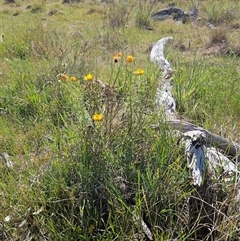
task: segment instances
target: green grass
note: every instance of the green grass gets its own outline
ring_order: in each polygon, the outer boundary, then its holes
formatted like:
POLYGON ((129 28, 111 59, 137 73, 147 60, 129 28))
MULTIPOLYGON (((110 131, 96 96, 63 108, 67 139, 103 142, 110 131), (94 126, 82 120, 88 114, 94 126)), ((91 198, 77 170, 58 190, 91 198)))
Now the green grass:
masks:
MULTIPOLYGON (((141 4, 125 1, 106 1, 106 5, 95 1, 82 1, 63 6, 60 1, 18 1, 14 4, 8 5, 2 0, 0 16, 1 21, 0 34, 5 35, 0 43, 0 153, 5 152, 9 154, 14 165, 13 170, 8 170, 4 162, 0 161, 0 240, 7 240, 58 240, 131 240, 143 234, 140 223, 134 223, 133 212, 143 217, 156 240, 166 240, 171 239, 186 240, 197 236, 203 217, 198 217, 193 221, 189 220, 188 199, 197 196, 196 191, 191 185, 183 151, 155 110, 154 97, 161 74, 158 68, 149 61, 149 47, 151 43, 170 35, 174 37, 174 42, 166 47, 166 55, 175 71, 173 81, 178 114, 194 123, 230 139, 240 142, 240 80, 239 57, 234 50, 238 43, 239 29, 231 28, 232 24, 240 24, 239 11, 230 12, 235 16, 229 21, 229 11, 240 7, 238 1, 224 1, 224 5, 213 8, 217 1, 204 2, 198 6, 201 19, 193 23, 181 24, 170 20, 154 22, 149 18, 150 14, 168 5, 169 1, 157 2, 151 5, 148 1, 141 4), (220 28, 227 29, 228 48, 233 50, 222 54, 208 56, 203 53, 214 34, 205 24, 210 20, 220 28), (103 115, 103 120, 95 123, 91 117, 96 113, 103 115), (94 77, 94 82, 86 82, 83 77, 90 72, 94 77), (122 55, 117 64, 113 60, 113 55, 120 51, 122 55), (132 73, 139 68, 144 69, 144 75, 137 76, 132 73), (125 63, 126 55, 133 55, 134 63, 125 63), (97 79, 112 87, 111 90, 96 83, 97 79), (163 123, 158 130, 152 130, 151 125, 158 123, 163 123), (226 13, 224 22, 218 19, 222 12, 226 13), (51 15, 47 14, 55 9, 59 14, 51 15), (68 80, 61 79, 61 74, 67 74, 68 80), (152 32, 145 29, 152 26, 152 32), (78 81, 70 80, 74 76, 78 81), (29 4, 32 8, 26 9, 29 4)), ((212 184, 216 187, 212 204, 219 217, 214 225, 217 232, 214 240, 237 240, 240 219, 235 210, 233 199, 235 181, 224 184, 215 179, 212 184)), ((193 4, 177 1, 178 6, 190 11, 193 4)), ((145 240, 142 236, 137 240, 145 240)))

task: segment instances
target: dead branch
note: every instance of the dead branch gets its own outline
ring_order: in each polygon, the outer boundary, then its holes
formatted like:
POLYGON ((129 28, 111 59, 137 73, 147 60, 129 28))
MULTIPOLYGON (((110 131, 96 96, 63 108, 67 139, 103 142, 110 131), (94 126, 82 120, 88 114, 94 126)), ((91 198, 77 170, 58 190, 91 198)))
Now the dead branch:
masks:
MULTIPOLYGON (((218 180, 227 184, 231 181, 235 180, 233 184, 235 190, 233 195, 235 203, 240 202, 240 186, 238 166, 238 160, 240 156, 240 144, 226 138, 224 138, 205 129, 183 120, 177 119, 176 105, 172 91, 173 85, 171 79, 173 71, 172 70, 170 64, 165 58, 163 51, 166 44, 173 37, 167 37, 160 40, 153 46, 150 56, 151 61, 158 65, 163 70, 163 77, 158 86, 155 97, 155 100, 157 111, 164 123, 169 125, 172 130, 177 131, 177 133, 180 138, 179 144, 183 147, 188 167, 192 177, 192 183, 196 188, 196 194, 194 198, 189 197, 189 225, 196 228, 195 238, 197 237, 202 240, 214 240, 215 230, 215 222, 219 222, 217 213, 214 209, 210 210, 209 208, 212 202, 215 188, 211 183, 211 180, 218 180), (199 195, 199 200, 196 200, 196 195, 199 195), (229 178, 221 178, 226 176, 229 178)), ((154 128, 159 128, 161 123, 151 127, 154 128)), ((237 207, 237 212, 239 212, 239 204, 237 207)), ((170 131, 170 134, 176 133, 170 131)))
POLYGON ((206 144, 210 146, 214 146, 216 148, 222 149, 226 155, 229 155, 233 157, 237 157, 238 158, 240 154, 240 144, 226 138, 224 138, 207 130, 203 128, 186 121, 177 119, 173 119, 175 120, 169 120, 169 123, 174 130, 176 130, 180 131, 184 133, 190 131, 200 131, 205 134, 206 138, 206 144))

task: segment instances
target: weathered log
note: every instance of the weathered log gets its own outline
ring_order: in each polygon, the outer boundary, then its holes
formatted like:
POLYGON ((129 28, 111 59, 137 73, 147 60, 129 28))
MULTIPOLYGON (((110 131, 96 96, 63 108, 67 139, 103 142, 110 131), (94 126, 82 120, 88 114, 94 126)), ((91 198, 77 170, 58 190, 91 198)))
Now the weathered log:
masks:
MULTIPOLYGON (((204 137, 204 141, 203 145, 206 145, 205 148, 207 147, 218 148, 223 150, 225 154, 235 158, 237 160, 240 154, 240 144, 222 137, 211 132, 201 127, 195 125, 189 122, 182 120, 178 120, 176 112, 176 105, 172 91, 172 87, 173 87, 171 79, 173 71, 171 68, 170 64, 166 59, 164 55, 164 47, 169 41, 174 39, 171 37, 166 37, 161 39, 153 45, 150 56, 150 60, 161 68, 163 72, 163 77, 157 89, 155 97, 155 101, 158 113, 165 116, 166 122, 175 130, 177 130, 183 133, 188 133, 194 145, 195 141, 193 137, 195 132, 197 131, 200 138, 201 132, 204 137)), ((213 155, 208 155, 208 159, 215 156, 213 155)), ((199 163, 198 161, 200 157, 196 157, 196 162, 199 163)), ((219 151, 215 150, 217 156, 219 151)), ((217 160, 214 158, 214 162, 217 160)), ((186 137, 186 134, 183 136, 186 137)))
POLYGON ((164 50, 165 45, 170 41, 173 40, 173 37, 167 37, 160 39, 158 42, 154 43, 150 54, 150 60, 156 64, 161 68, 164 73, 164 78, 166 78, 167 74, 171 74, 173 71, 170 66, 170 64, 165 57, 163 52, 164 50))
MULTIPOLYGON (((193 124, 184 120, 176 119, 172 119, 167 121, 173 130, 176 130, 181 132, 184 133, 191 131, 200 131, 205 134, 206 138, 206 144, 209 146, 213 146, 222 150, 226 154, 236 159, 234 160, 239 160, 240 156, 240 144, 236 142, 226 138, 222 137, 203 128, 199 126, 193 124)), ((159 124, 151 126, 154 130, 160 127, 159 124)))
MULTIPOLYGON (((173 86, 171 80, 172 70, 169 75, 170 63, 165 59, 163 51, 164 47, 168 40, 173 39, 170 37, 159 40, 152 49, 150 57, 152 62, 156 63, 163 71, 163 77, 158 86, 155 97, 156 108, 161 119, 160 123, 151 128, 159 128, 162 122, 173 130, 177 130, 178 137, 181 137, 179 142, 184 148, 188 167, 191 173, 193 186, 196 193, 188 198, 189 216, 189 226, 196 230, 193 235, 193 239, 202 240, 214 240, 216 232, 216 224, 220 224, 222 218, 218 219, 219 215, 224 216, 226 210, 216 209, 212 204, 215 187, 210 183, 214 180, 220 180, 225 183, 232 183, 235 189, 233 194, 235 203, 239 204, 240 198, 240 186, 238 166, 237 164, 240 156, 240 144, 228 139, 224 138, 209 131, 184 120, 179 120, 177 117, 175 100, 172 91, 173 86), (204 175, 207 171, 208 175, 204 175), (229 178, 221 178, 226 176, 229 178), (218 150, 221 149, 223 153, 218 150)), ((236 212, 239 212, 240 206, 237 204, 236 212)), ((169 131, 170 135, 176 132, 169 131)))
POLYGON ((169 120, 169 124, 171 125, 174 130, 178 130, 184 133, 190 131, 200 131, 205 134, 206 137, 206 141, 207 145, 222 149, 226 155, 229 155, 233 157, 239 158, 240 152, 240 144, 226 138, 224 138, 205 129, 201 127, 195 125, 189 122, 182 120, 176 119, 174 120, 169 120))

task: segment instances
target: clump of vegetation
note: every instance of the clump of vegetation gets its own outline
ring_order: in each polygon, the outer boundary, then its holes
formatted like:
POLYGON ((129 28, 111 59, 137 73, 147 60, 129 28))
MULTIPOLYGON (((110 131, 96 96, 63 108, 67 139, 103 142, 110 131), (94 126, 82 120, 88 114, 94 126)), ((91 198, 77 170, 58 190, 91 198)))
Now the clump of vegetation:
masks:
POLYGON ((138 10, 136 11, 135 22, 136 27, 144 29, 149 29, 150 31, 151 27, 150 19, 152 8, 153 3, 152 5, 149 1, 145 2, 139 2, 138 5, 138 10))
POLYGON ((239 13, 237 10, 239 6, 239 2, 235 1, 217 1, 219 2, 212 1, 211 3, 204 5, 204 10, 207 14, 207 21, 211 22, 211 23, 216 25, 223 24, 229 25, 230 24, 239 17, 239 13))
POLYGON ((218 54, 216 55, 223 54, 227 54, 229 51, 230 46, 228 38, 228 32, 226 28, 215 28, 217 29, 212 29, 210 34, 208 42, 206 43, 206 47, 209 54, 218 54))
POLYGON ((216 28, 218 29, 213 29, 211 32, 210 38, 209 40, 209 44, 207 45, 211 46, 216 44, 227 43, 228 43, 228 39, 227 34, 228 36, 227 30, 224 28, 216 28))
POLYGON ((108 2, 108 6, 106 9, 106 18, 108 26, 113 27, 111 28, 117 27, 121 27, 127 25, 131 14, 133 10, 133 5, 125 1, 117 0, 112 0, 108 2))

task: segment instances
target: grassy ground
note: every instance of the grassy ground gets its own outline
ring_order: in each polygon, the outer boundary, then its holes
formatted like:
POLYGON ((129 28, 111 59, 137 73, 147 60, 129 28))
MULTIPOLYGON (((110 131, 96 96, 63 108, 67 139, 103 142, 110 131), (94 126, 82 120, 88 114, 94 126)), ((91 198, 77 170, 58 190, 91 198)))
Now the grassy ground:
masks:
MULTIPOLYGON (((240 48, 240 4, 238 0, 216 1, 176 1, 178 6, 190 11, 195 3, 199 9, 199 20, 182 24, 169 19, 155 22, 149 18, 152 13, 168 5, 171 1, 82 1, 64 5, 59 1, 24 1, 16 0, 16 4, 5 4, 1 0, 0 55, 0 153, 7 152, 15 166, 10 171, 2 160, 0 164, 0 240, 107 240, 144 240, 140 223, 134 223, 132 211, 143 217, 153 234, 155 240, 197 240, 196 232, 200 227, 201 216, 190 225, 186 201, 195 191, 190 182, 183 153, 176 140, 169 135, 167 126, 162 125, 161 130, 152 130, 151 125, 161 121, 154 108, 154 95, 162 73, 149 60, 149 48, 152 43, 165 36, 174 36, 174 42, 166 48, 166 55, 174 70, 174 93, 179 114, 190 121, 224 137, 240 142, 240 68, 239 64, 240 48), (134 57, 132 64, 125 61, 128 54, 134 57), (142 76, 133 74, 138 69, 144 69, 142 76), (93 120, 97 113, 102 120, 93 120), (104 82, 106 86, 102 87, 97 80, 104 82), (208 22, 212 23, 214 28, 207 27, 208 22), (87 74, 94 79, 85 80, 87 74), (122 56, 113 58, 120 51, 122 56)), ((215 192, 212 204, 219 215, 211 228, 216 232, 215 240, 238 240, 240 219, 234 208, 234 183, 223 184, 214 179, 215 192)))

